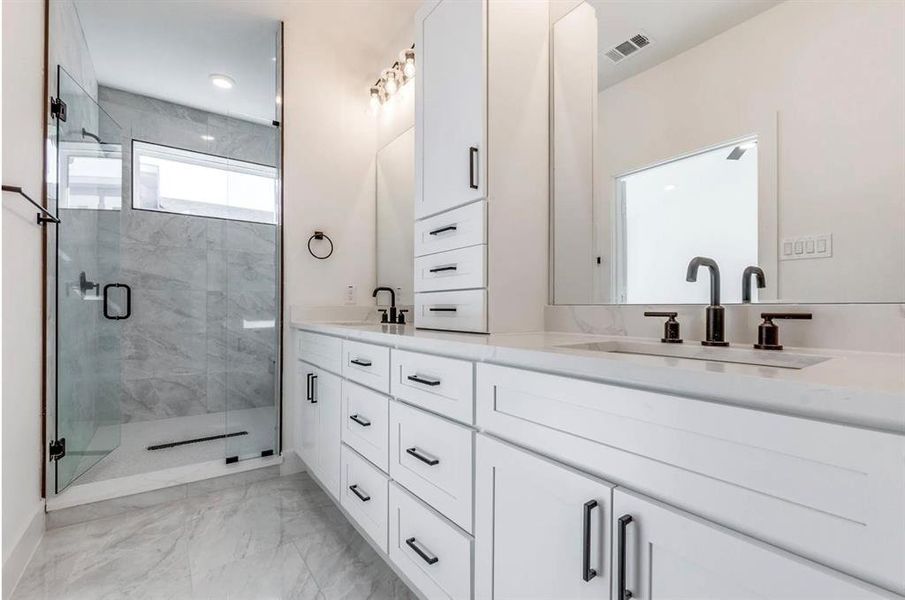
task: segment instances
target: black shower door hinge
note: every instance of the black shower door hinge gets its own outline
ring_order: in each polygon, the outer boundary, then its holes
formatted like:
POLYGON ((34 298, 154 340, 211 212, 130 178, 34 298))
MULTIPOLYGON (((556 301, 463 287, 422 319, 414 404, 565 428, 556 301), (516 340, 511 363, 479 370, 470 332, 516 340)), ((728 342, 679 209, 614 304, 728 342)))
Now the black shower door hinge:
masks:
POLYGON ((67 105, 62 99, 58 98, 51 98, 50 106, 51 112, 51 116, 57 118, 62 122, 66 122, 67 118, 67 105))
POLYGON ((51 441, 49 445, 49 461, 57 461, 66 456, 66 442, 65 438, 59 438, 61 439, 51 441))

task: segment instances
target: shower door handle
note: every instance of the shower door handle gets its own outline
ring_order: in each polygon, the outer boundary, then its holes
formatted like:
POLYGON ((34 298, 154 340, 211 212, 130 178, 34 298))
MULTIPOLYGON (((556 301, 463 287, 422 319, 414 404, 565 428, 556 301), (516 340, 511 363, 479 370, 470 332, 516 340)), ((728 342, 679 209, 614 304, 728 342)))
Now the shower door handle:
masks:
POLYGON ((107 284, 103 287, 103 314, 105 318, 112 320, 122 320, 130 318, 131 314, 131 287, 125 284, 115 283, 107 284), (109 312, 109 290, 112 288, 123 288, 125 291, 125 300, 126 304, 125 313, 121 315, 114 315, 109 312))

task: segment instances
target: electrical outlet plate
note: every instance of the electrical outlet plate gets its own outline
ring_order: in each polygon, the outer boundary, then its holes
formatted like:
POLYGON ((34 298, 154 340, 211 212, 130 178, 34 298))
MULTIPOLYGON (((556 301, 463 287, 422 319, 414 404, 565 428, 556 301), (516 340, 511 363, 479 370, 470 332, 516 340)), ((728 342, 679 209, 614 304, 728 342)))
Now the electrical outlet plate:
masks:
POLYGON ((346 286, 345 293, 345 305, 356 305, 356 286, 351 284, 346 286))
POLYGON ((781 240, 779 250, 780 260, 784 261, 791 260, 799 260, 825 258, 829 258, 833 256, 832 247, 832 234, 819 234, 817 235, 800 236, 792 238, 785 238, 781 240))

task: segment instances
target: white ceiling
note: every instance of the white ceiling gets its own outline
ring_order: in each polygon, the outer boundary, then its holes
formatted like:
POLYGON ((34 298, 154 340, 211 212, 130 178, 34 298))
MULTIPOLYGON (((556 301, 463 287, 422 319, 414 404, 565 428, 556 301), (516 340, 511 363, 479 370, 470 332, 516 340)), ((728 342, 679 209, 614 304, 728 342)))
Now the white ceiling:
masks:
POLYGON ((650 68, 691 48, 737 25, 778 4, 776 0, 587 0, 596 10, 598 26, 598 89, 603 89, 650 68), (613 62, 603 54, 641 31, 653 40, 653 44, 617 63, 613 62))
POLYGON ((276 88, 276 40, 279 24, 276 19, 251 14, 238 3, 199 0, 180 2, 152 0, 75 0, 98 80, 100 84, 239 118, 269 123, 273 119, 276 88), (226 74, 237 82, 232 90, 221 90, 210 84, 209 75, 215 73, 226 74))

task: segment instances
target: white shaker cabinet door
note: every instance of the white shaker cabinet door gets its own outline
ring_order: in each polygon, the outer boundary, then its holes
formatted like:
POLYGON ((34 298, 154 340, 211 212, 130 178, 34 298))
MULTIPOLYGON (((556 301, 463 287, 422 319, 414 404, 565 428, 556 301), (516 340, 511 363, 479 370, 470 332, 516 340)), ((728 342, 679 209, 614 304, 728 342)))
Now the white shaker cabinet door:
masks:
POLYGON ((303 462, 312 470, 316 470, 317 454, 317 405, 314 400, 314 386, 319 369, 311 364, 299 361, 297 365, 295 387, 296 430, 298 453, 303 462))
POLYGON ((485 197, 486 181, 485 118, 486 96, 486 32, 485 25, 486 5, 484 0, 441 0, 425 3, 416 20, 416 48, 419 64, 416 85, 416 218, 426 217, 485 197))
POLYGON ((610 581, 610 522, 612 485, 560 464, 483 435, 478 435, 476 460, 475 595, 477 599, 600 599, 609 597, 610 581))
POLYGON ((892 598, 901 597, 689 514, 646 497, 618 488, 613 493, 613 599, 657 600, 661 599, 734 600, 842 600, 892 598))
POLYGON ((314 467, 317 476, 335 498, 340 499, 340 477, 341 473, 340 458, 341 416, 341 379, 337 376, 322 370, 318 369, 313 384, 313 396, 317 411, 317 426, 316 459, 314 467))

